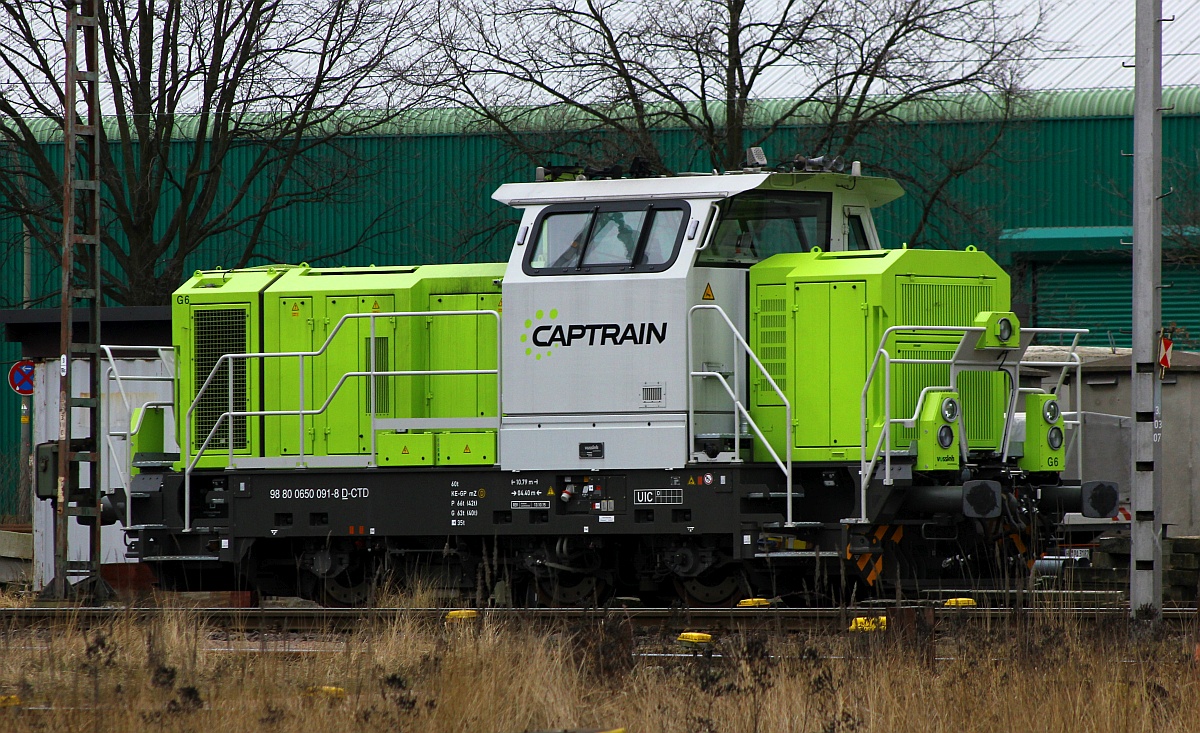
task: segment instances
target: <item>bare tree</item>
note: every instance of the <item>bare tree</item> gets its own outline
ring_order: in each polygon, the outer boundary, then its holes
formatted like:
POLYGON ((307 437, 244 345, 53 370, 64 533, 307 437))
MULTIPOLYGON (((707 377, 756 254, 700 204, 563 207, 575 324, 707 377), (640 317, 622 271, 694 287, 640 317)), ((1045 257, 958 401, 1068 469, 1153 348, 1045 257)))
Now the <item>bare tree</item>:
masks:
MULTIPOLYGON (((188 268, 189 258, 208 242, 225 241, 229 265, 244 266, 256 260, 275 215, 298 204, 344 202, 357 195, 372 166, 348 137, 384 128, 421 97, 427 61, 418 43, 427 14, 415 0, 104 0, 101 60, 106 121, 100 140, 105 229, 103 286, 110 299, 127 305, 164 303, 188 268)), ((57 254, 62 211, 61 148, 47 143, 61 137, 64 104, 63 7, 57 0, 26 0, 3 4, 0 25, 0 216, 16 217, 37 243, 57 254)))
POLYGON ((1008 186, 1014 182, 1013 172, 1029 162, 1031 154, 1019 142, 1027 122, 1024 112, 1013 109, 1025 101, 1010 94, 987 103, 1002 103, 1009 106, 989 110, 986 119, 968 118, 979 110, 952 109, 949 104, 939 104, 939 109, 952 118, 968 117, 965 124, 922 118, 901 124, 879 125, 867 135, 859 137, 852 150, 855 156, 872 162, 875 171, 893 177, 902 183, 907 193, 906 200, 913 215, 905 222, 911 228, 890 232, 896 245, 903 241, 913 246, 948 243, 985 245, 998 242, 1002 230, 993 215, 1003 204, 1008 186), (978 197, 978 185, 985 184, 994 193, 987 197, 978 197))
MULTIPOLYGON (((781 129, 803 127, 803 148, 787 151, 787 159, 799 152, 846 154, 883 146, 882 128, 918 113, 929 119, 952 114, 964 95, 972 94, 976 113, 1007 120, 1020 85, 1022 62, 1041 45, 1042 14, 1023 8, 1019 14, 996 0, 700 0, 680 4, 643 0, 443 0, 439 38, 448 75, 446 98, 475 110, 481 121, 535 161, 557 152, 589 164, 641 157, 652 171, 667 171, 675 155, 663 145, 663 129, 686 130, 701 162, 717 169, 740 169, 746 147, 774 139, 781 129)), ((976 150, 961 150, 922 195, 945 198, 951 182, 982 160, 976 150)), ((922 215, 916 238, 929 233, 929 218, 922 215)), ((983 150, 994 149, 997 140, 982 140, 983 150)))
POLYGON ((1181 155, 1167 158, 1164 162, 1164 176, 1169 183, 1169 195, 1164 197, 1163 255, 1166 262, 1172 265, 1193 267, 1200 264, 1200 146, 1194 146, 1189 150, 1183 151, 1181 155))
MULTIPOLYGON (((1163 160, 1163 179, 1167 190, 1161 198, 1163 210, 1162 235, 1162 256, 1164 265, 1173 268, 1193 268, 1200 264, 1200 146, 1193 145, 1172 155, 1166 155, 1163 160)), ((1129 220, 1132 209, 1132 188, 1129 178, 1119 179, 1110 175, 1103 175, 1095 185, 1099 191, 1109 196, 1109 213, 1114 220, 1129 220)), ((1107 252, 1127 259, 1130 255, 1127 241, 1107 252)))

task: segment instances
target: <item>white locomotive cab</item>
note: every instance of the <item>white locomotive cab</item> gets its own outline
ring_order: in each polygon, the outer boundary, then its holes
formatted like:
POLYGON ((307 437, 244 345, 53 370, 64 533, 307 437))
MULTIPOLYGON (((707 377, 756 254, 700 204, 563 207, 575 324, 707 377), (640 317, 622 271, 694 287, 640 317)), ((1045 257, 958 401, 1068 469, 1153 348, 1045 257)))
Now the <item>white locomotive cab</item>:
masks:
POLYGON ((846 248, 841 230, 844 206, 867 203, 861 192, 839 191, 827 180, 802 191, 818 176, 785 173, 507 184, 493 198, 525 210, 503 282, 502 405, 499 464, 506 470, 675 469, 693 460, 739 460, 726 449, 735 430, 733 402, 717 380, 724 378, 741 400, 748 394, 745 356, 735 351, 735 339, 722 314, 746 337, 749 266, 776 253, 846 248), (689 439, 689 389, 695 422, 693 439, 689 439), (690 371, 717 373, 721 377, 691 378, 690 371))

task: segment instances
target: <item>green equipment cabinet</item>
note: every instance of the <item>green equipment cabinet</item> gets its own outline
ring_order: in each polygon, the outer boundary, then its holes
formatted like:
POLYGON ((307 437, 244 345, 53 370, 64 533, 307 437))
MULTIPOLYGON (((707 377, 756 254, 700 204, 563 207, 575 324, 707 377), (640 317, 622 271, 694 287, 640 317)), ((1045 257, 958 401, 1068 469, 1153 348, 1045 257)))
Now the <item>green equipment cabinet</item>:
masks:
MULTIPOLYGON (((467 315, 438 315, 447 311, 490 311, 498 314, 502 311, 501 283, 505 264, 427 265, 420 270, 429 274, 421 292, 430 314, 425 320, 428 340, 426 368, 432 371, 496 370, 499 364, 500 336, 499 319, 490 313, 467 315)), ((464 418, 498 418, 499 378, 494 374, 454 375, 440 374, 424 378, 424 415, 432 420, 464 418)), ((475 428, 435 429, 435 462, 439 465, 492 465, 498 462, 495 431, 475 428)))
POLYGON ((414 311, 413 291, 419 280, 416 267, 298 268, 291 270, 266 292, 264 300, 264 351, 281 355, 263 358, 267 411, 312 411, 302 419, 296 415, 266 416, 266 457, 370 454, 372 415, 377 418, 412 417, 420 413, 412 378, 377 376, 372 379, 354 373, 422 370, 421 324, 415 319, 380 314, 414 311))
POLYGON ((310 457, 375 455, 378 465, 494 464, 494 434, 488 432, 476 439, 477 449, 446 453, 433 433, 461 431, 439 429, 436 423, 420 429, 394 428, 402 420, 494 417, 497 413, 497 375, 430 375, 419 373, 440 370, 492 370, 498 363, 498 319, 490 314, 437 315, 446 311, 499 311, 503 265, 466 264, 411 267, 312 268, 306 265, 198 273, 176 292, 173 319, 179 358, 179 414, 186 414, 219 358, 224 354, 262 352, 258 357, 232 362, 234 410, 265 414, 224 421, 212 430, 229 407, 230 371, 224 362, 193 409, 191 455, 208 439, 199 467, 227 466, 229 453, 229 426, 233 426, 234 458, 270 459, 265 465, 284 467, 306 465, 310 457), (394 427, 380 428, 380 421, 391 421, 394 427))
MULTIPOLYGON (((931 359, 939 364, 893 364, 891 418, 919 418, 917 402, 923 387, 950 387, 950 361, 963 333, 920 329, 921 326, 973 326, 979 313, 1009 309, 1009 276, 982 251, 897 250, 779 254, 750 268, 751 304, 750 340, 763 365, 792 405, 792 426, 786 426, 782 400, 756 370, 751 379, 751 414, 780 456, 791 439, 796 462, 860 461, 863 424, 862 391, 886 330, 894 325, 919 327, 891 334, 884 346, 893 359, 931 359)), ((969 372, 960 375, 958 384, 968 445, 973 449, 996 449, 1001 441, 1008 388, 1005 374, 969 372)), ((875 446, 885 419, 882 358, 867 398, 868 452, 875 446)), ((892 450, 917 453, 918 427, 892 426, 892 450)), ((756 441, 755 460, 771 460, 765 448, 756 441)), ((943 466, 958 464, 943 458, 943 466)))

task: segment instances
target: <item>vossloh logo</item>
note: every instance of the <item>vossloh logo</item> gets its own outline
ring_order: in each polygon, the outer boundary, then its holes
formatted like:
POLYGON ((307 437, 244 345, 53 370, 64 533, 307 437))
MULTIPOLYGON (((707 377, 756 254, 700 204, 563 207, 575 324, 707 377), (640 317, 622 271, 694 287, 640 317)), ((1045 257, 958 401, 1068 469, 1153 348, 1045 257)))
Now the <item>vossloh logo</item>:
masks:
POLYGON ((589 347, 661 344, 666 340, 668 323, 605 323, 571 324, 541 323, 547 316, 551 322, 557 320, 559 314, 556 308, 547 312, 537 309, 533 319, 525 319, 525 332, 520 335, 521 342, 526 344, 525 355, 534 355, 539 361, 544 356, 550 356, 556 347, 589 346, 589 347))

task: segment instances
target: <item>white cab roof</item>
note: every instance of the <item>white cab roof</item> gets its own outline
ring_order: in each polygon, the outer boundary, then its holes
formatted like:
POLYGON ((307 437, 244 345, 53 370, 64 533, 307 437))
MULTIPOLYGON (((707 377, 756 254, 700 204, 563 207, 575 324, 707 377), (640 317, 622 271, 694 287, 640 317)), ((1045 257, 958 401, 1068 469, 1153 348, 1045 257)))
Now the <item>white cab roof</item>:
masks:
POLYGON ((716 175, 707 174, 652 178, 514 183, 502 185, 493 195, 493 199, 511 206, 525 206, 558 203, 574 203, 655 198, 686 199, 706 198, 722 199, 756 188, 783 190, 806 190, 831 191, 835 186, 864 195, 870 207, 877 207, 903 195, 903 189, 892 179, 867 176, 852 177, 846 173, 736 173, 716 175))

